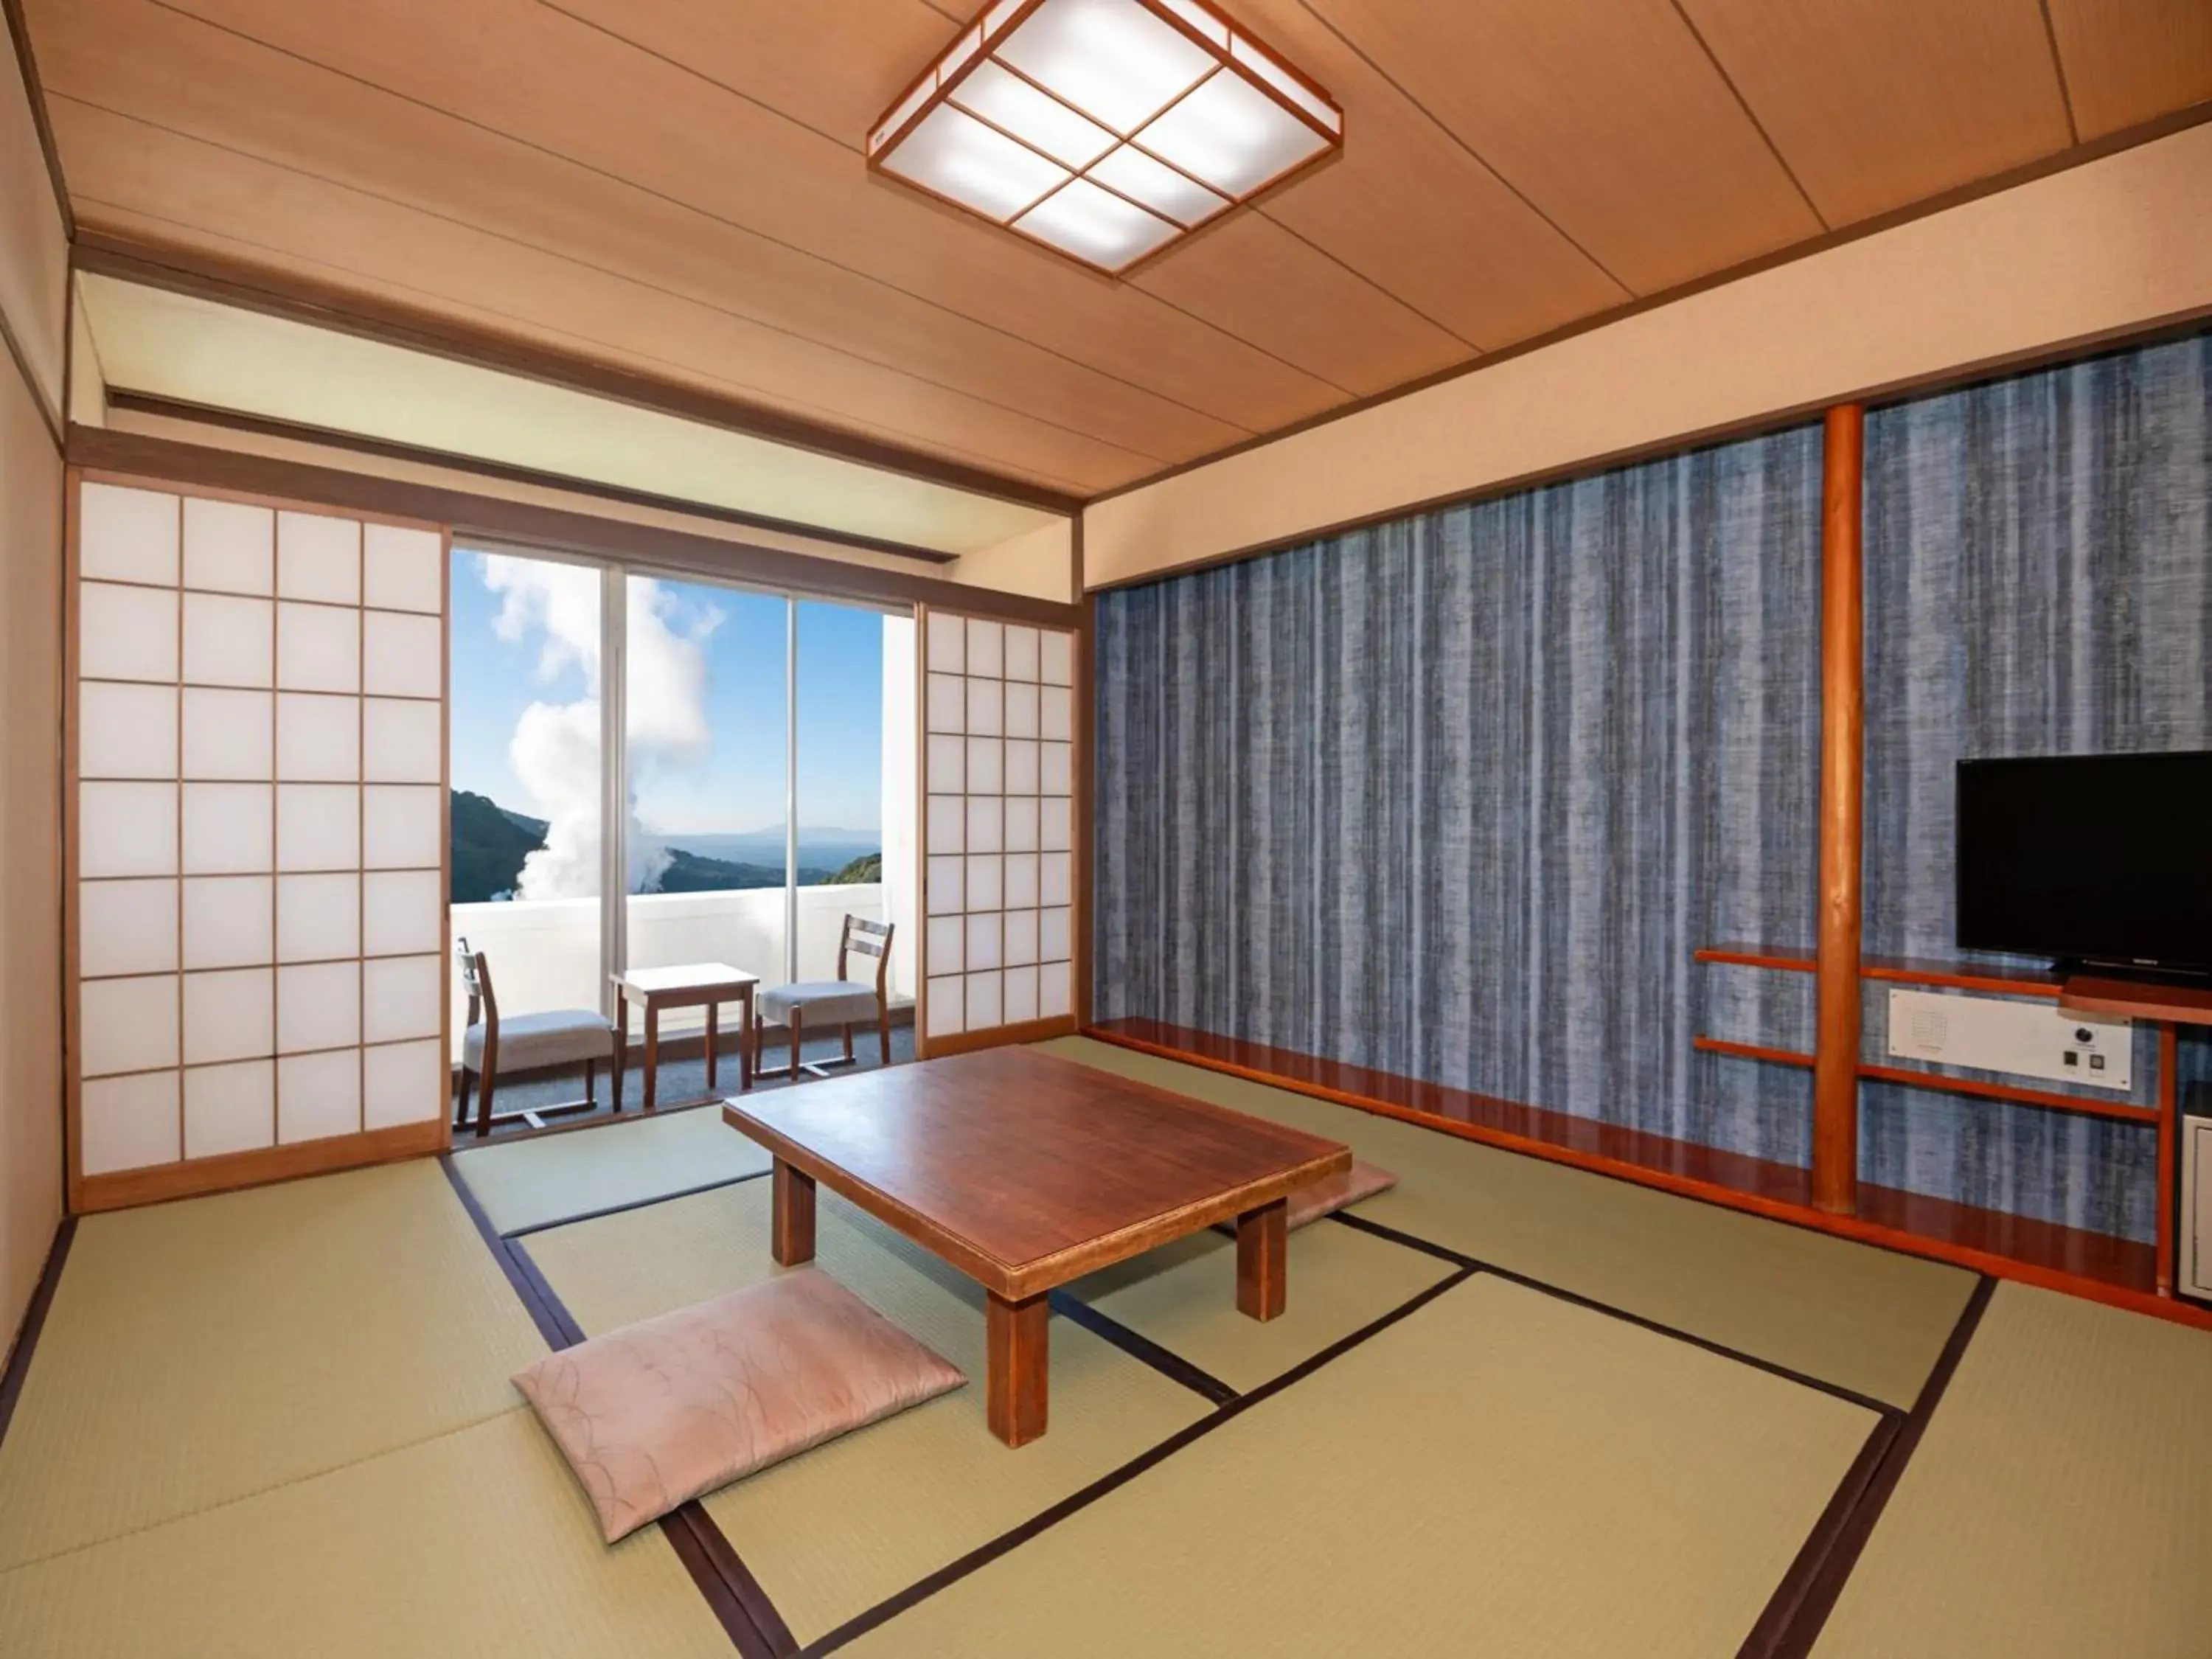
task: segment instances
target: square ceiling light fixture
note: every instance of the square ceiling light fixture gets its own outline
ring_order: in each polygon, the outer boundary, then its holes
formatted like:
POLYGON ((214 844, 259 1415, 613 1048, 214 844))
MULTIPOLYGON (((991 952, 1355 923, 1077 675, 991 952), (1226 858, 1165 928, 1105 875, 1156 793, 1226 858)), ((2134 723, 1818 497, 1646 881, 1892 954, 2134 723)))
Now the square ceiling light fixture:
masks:
POLYGON ((995 0, 896 102, 868 135, 869 165, 1093 267, 1117 275, 1289 174, 1341 148, 1344 115, 1331 96, 1201 0, 995 0))

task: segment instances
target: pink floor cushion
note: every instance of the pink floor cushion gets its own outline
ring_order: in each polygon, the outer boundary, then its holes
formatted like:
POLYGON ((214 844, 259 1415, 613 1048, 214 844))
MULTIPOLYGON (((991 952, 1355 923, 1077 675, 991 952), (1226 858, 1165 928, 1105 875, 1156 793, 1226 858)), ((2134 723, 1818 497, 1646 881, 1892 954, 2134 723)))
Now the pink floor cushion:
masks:
POLYGON ((610 1544, 695 1497, 962 1385, 965 1376, 818 1270, 809 1267, 597 1337, 544 1359, 514 1376, 592 1501, 610 1544))
POLYGON ((1399 1178, 1394 1174, 1355 1158, 1349 1170, 1293 1191, 1288 1197, 1287 1228, 1294 1230, 1395 1187, 1399 1178))

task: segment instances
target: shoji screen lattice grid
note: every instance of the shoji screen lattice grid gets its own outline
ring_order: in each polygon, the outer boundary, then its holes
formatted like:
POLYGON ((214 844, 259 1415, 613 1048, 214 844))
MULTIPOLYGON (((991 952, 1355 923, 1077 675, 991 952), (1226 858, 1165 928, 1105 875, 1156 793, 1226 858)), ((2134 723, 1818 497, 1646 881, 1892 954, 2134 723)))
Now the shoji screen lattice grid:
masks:
POLYGON ((1073 954, 1073 635, 1062 631, 931 611, 924 635, 924 1042, 1067 1018, 1072 1014, 1071 957, 1073 954))
POLYGON ((80 486, 75 522, 72 1082, 76 1091, 75 1175, 90 1178, 414 1126, 426 1140, 441 1135, 445 1103, 445 538, 441 531, 88 479, 80 486))

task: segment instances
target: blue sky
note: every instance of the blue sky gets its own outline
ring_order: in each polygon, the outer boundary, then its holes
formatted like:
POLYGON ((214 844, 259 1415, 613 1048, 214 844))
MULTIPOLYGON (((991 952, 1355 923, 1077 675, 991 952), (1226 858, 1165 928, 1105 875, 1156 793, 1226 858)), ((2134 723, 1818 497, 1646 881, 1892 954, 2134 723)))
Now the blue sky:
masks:
MULTIPOLYGON (((633 768, 640 820, 656 832, 741 832, 781 825, 783 817, 785 600, 702 585, 663 582, 660 615, 678 640, 696 643, 703 661, 704 745, 678 755, 639 750, 633 768)), ((880 823, 882 616, 873 611, 804 600, 799 604, 799 820, 802 827, 874 830, 880 823)), ((523 711, 532 702, 569 704, 590 695, 586 667, 570 654, 546 662, 547 630, 534 624, 510 641, 495 631, 502 599, 486 584, 483 556, 457 549, 453 562, 451 748, 453 787, 489 796, 504 807, 544 814, 513 769, 508 748, 523 711)))

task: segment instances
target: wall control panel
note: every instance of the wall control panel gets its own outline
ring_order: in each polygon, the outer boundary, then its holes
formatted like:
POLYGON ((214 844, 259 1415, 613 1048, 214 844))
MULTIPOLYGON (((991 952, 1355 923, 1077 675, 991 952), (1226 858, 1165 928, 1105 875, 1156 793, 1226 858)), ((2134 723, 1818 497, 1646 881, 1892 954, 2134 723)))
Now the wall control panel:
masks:
POLYGON ((2185 1293, 2203 1298, 2212 1298, 2212 1117, 2187 1116, 2183 1119, 2185 1180, 2181 1206, 2180 1228, 2182 1245, 2181 1285, 2185 1293))
POLYGON ((2132 1091, 2133 1020, 2058 1008, 2046 1002, 1893 988, 1889 994, 1888 1053, 1893 1056, 2125 1092, 2132 1091))

